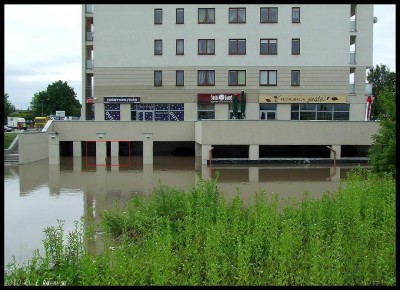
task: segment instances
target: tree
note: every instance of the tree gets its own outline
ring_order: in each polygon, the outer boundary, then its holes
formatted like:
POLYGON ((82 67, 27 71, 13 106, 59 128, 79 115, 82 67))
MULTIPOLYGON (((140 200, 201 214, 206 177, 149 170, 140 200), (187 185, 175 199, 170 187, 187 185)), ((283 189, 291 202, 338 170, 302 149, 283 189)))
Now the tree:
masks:
POLYGON ((381 103, 381 107, 383 111, 379 116, 379 123, 380 127, 377 134, 372 135, 373 142, 368 152, 371 165, 373 166, 373 171, 380 173, 384 172, 393 174, 395 178, 396 172, 396 106, 395 102, 396 90, 392 91, 387 88, 380 92, 379 96, 381 103))
POLYGON ((65 116, 74 116, 79 117, 81 112, 81 105, 76 98, 76 94, 73 88, 69 86, 67 82, 63 82, 61 80, 54 82, 48 86, 46 90, 35 93, 33 98, 31 102, 31 106, 32 110, 36 116, 43 116, 54 115, 56 111, 65 111, 65 116))
POLYGON ((383 109, 381 103, 380 97, 380 93, 386 88, 391 91, 395 91, 396 85, 396 73, 390 71, 390 69, 385 65, 376 65, 376 68, 370 68, 368 73, 367 80, 372 86, 372 92, 374 99, 371 110, 371 115, 376 117, 383 113, 383 109))
POLYGON ((10 114, 16 111, 15 106, 11 103, 9 99, 9 96, 6 92, 4 95, 4 117, 6 121, 7 116, 8 116, 12 115, 10 114))

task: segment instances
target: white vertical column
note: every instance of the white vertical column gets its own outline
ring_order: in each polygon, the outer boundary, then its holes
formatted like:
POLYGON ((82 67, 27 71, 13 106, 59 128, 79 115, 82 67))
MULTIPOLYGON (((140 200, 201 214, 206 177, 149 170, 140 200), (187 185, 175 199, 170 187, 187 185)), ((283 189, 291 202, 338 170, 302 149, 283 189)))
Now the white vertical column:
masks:
POLYGON ((96 141, 97 139, 96 146, 96 166, 102 165, 106 165, 107 150, 106 141, 106 133, 104 132, 97 132, 96 135, 97 136, 96 141))
POLYGON ((73 156, 82 156, 82 150, 81 141, 73 141, 73 156))
POLYGON ((59 137, 59 133, 57 132, 49 132, 48 135, 49 156, 49 164, 60 164, 60 154, 59 137))
POLYGON ((153 133, 143 133, 143 164, 153 164, 153 133))
POLYGON ((259 145, 249 145, 249 159, 252 160, 259 160, 259 145))

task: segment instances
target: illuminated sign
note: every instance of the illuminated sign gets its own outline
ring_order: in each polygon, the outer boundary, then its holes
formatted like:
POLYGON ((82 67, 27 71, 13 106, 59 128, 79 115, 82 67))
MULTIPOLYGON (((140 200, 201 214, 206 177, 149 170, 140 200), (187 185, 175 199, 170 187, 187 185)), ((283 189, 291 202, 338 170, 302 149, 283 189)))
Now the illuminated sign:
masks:
POLYGON ((259 103, 347 103, 347 97, 345 96, 284 96, 278 95, 280 96, 259 96, 259 103))
POLYGON ((198 94, 198 102, 201 103, 233 103, 233 98, 235 94, 238 98, 238 102, 242 101, 241 100, 241 94, 240 92, 238 93, 222 93, 202 94, 198 94))

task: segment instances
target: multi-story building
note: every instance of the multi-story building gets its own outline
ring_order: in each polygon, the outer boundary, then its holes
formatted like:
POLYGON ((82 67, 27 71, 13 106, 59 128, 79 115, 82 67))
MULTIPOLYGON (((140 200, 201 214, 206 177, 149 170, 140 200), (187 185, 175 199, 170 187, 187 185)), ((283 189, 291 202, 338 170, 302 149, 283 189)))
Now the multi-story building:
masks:
MULTIPOLYGON (((85 4, 82 9, 83 49, 83 74, 82 119, 101 123, 109 140, 127 140, 133 142, 143 142, 141 148, 144 157, 155 152, 175 152, 179 148, 192 150, 196 156, 202 156, 203 165, 210 158, 242 159, 256 162, 278 158, 322 158, 344 160, 348 158, 365 158, 377 126, 376 122, 365 122, 366 97, 371 94, 371 88, 366 82, 366 70, 372 66, 373 48, 373 5, 356 4, 324 5, 232 4, 186 4, 101 5, 85 4), (146 143, 146 138, 151 140, 150 148, 146 143)), ((122 152, 121 144, 111 152, 122 152)))

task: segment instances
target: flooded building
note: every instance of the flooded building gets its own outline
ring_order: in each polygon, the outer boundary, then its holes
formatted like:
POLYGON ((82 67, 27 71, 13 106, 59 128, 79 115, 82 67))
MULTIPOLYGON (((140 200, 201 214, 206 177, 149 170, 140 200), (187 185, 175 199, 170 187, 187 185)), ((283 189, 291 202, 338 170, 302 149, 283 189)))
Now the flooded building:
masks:
POLYGON ((99 155, 98 161, 103 163, 107 156, 143 155, 144 163, 153 163, 153 155, 162 154, 199 156, 204 164, 210 162, 267 162, 277 160, 345 161, 349 159, 367 159, 367 152, 378 129, 378 122, 369 122, 366 113, 367 98, 373 91, 366 81, 367 70, 373 65, 373 27, 375 20, 372 4, 315 5, 311 4, 174 4, 104 5, 84 4, 82 8, 82 112, 80 121, 64 122, 52 121, 47 132, 58 132, 49 141, 50 155, 69 154, 76 156, 99 155))

